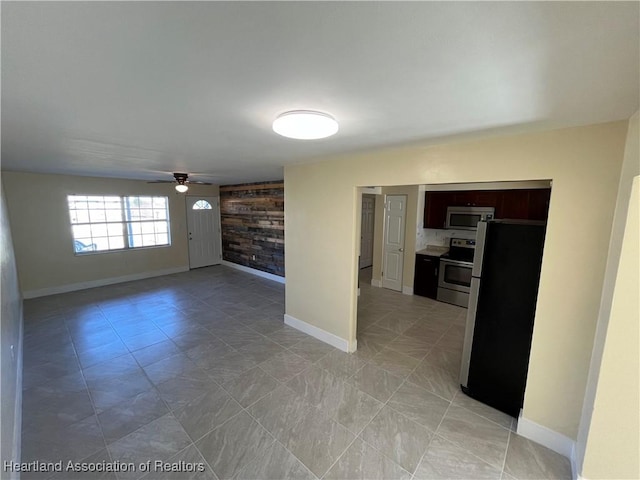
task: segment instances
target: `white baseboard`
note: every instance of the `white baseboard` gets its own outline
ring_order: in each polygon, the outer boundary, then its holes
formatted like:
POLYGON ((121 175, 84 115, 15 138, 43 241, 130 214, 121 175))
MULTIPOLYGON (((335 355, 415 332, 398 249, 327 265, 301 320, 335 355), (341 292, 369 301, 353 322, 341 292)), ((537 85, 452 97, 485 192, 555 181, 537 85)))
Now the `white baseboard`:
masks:
POLYGON ((224 260, 222 260, 221 264, 229 267, 267 279, 275 281, 279 283, 285 284, 285 278, 283 277, 266 272, 241 265, 231 262, 224 260))
POLYGON ((517 429, 517 433, 522 436, 546 447, 570 459, 573 464, 575 455, 574 451, 575 447, 575 441, 564 435, 534 422, 523 417, 521 413, 518 419, 517 429))
POLYGON ((284 323, 313 337, 342 351, 350 353, 355 351, 357 347, 357 343, 355 340, 350 346, 350 342, 329 332, 287 314, 284 314, 284 323))
POLYGON ((189 266, 179 267, 152 271, 116 277, 112 277, 89 281, 63 285, 59 286, 33 290, 29 290, 22 292, 24 299, 29 299, 58 294, 98 287, 103 286, 161 276, 189 271, 189 266))
POLYGON ((402 293, 406 295, 413 295, 413 287, 402 286, 402 293))
POLYGON ((371 284, 373 287, 377 287, 381 288, 382 286, 382 281, 379 279, 373 279, 371 280, 371 284))

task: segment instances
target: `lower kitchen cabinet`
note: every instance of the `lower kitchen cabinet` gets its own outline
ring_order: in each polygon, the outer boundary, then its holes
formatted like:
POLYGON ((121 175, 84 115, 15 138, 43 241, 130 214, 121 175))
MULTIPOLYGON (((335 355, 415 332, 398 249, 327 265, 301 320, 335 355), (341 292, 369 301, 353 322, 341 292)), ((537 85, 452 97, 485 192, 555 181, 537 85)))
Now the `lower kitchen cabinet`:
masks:
POLYGON ((439 263, 440 259, 436 256, 417 254, 416 257, 414 283, 414 294, 434 299, 437 297, 438 281, 439 263))

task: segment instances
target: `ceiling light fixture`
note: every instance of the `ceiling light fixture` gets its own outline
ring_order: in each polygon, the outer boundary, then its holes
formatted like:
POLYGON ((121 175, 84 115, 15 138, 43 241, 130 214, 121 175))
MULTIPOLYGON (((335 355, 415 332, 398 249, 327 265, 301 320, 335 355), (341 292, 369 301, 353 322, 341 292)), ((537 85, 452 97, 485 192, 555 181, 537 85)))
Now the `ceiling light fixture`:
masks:
POLYGON ((317 111, 299 110, 294 111, 290 111, 280 114, 273 123, 273 130, 277 133, 288 138, 308 140, 325 138, 333 135, 338 132, 339 127, 338 123, 331 115, 317 111))
POLYGON ((188 186, 183 183, 180 183, 175 186, 176 191, 180 193, 183 193, 188 191, 188 186))

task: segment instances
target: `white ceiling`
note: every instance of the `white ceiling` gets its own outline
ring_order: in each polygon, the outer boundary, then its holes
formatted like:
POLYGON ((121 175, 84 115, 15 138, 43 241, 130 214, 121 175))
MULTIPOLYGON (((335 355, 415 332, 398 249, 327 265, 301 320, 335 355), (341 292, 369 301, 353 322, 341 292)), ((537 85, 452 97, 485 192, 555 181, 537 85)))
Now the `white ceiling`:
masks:
POLYGON ((225 184, 282 178, 282 166, 324 155, 475 132, 552 128, 629 118, 639 107, 639 3, 526 2, 401 2, 281 2, 131 2, 2 2, 2 165, 3 169, 144 179, 172 178, 167 172, 185 171, 200 175, 195 178, 225 184), (271 132, 271 122, 280 113, 293 109, 319 109, 333 114, 340 122, 340 133, 328 139, 308 141, 286 139, 271 132))

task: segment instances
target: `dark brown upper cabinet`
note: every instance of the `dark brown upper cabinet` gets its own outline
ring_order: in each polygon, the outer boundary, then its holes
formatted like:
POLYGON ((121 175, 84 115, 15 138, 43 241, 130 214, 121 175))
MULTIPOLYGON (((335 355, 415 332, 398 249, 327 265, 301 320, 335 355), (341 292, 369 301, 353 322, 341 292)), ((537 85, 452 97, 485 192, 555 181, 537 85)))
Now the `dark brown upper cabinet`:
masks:
POLYGON ((445 228, 447 206, 462 206, 495 207, 495 218, 514 219, 547 220, 551 189, 519 189, 514 190, 446 191, 425 191, 424 228, 445 228))

